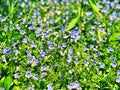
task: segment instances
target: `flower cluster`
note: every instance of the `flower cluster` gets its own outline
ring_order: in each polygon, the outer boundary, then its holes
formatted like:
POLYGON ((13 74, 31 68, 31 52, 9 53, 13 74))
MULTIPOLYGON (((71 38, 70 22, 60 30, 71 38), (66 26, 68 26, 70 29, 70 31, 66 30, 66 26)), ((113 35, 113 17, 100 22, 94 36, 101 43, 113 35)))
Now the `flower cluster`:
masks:
POLYGON ((43 89, 52 90, 70 90, 75 89, 80 90, 84 90, 110 89, 119 90, 120 88, 119 83, 120 85, 120 52, 119 48, 120 38, 120 21, 120 11, 120 0, 96 0, 96 2, 93 0, 2 0, 0 4, 0 80, 0 90, 45 90, 43 89))

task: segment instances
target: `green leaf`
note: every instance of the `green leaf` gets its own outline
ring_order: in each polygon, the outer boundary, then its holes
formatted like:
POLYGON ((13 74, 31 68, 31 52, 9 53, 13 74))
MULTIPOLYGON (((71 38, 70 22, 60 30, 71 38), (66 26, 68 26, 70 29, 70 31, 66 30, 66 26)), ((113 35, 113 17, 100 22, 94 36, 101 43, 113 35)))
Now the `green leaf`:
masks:
POLYGON ((20 90, 19 86, 16 86, 12 89, 15 90, 20 90))
POLYGON ((119 40, 118 37, 119 35, 120 37, 120 33, 113 33, 115 34, 111 35, 109 41, 114 41, 119 40))
POLYGON ((114 88, 117 90, 119 89, 119 86, 116 84, 115 83, 114 88))
POLYGON ((18 35, 14 35, 14 41, 16 41, 22 38, 23 36, 19 34, 18 35))
POLYGON ((12 77, 10 76, 6 76, 8 77, 3 77, 0 82, 0 87, 5 88, 6 90, 10 90, 9 89, 12 84, 12 77))
POLYGON ((96 5, 95 0, 89 0, 90 3, 94 11, 98 14, 100 14, 100 13, 97 6, 96 5))
POLYGON ((67 31, 73 28, 78 21, 80 17, 80 10, 81 12, 80 8, 81 8, 79 5, 78 9, 78 13, 77 17, 76 17, 73 19, 71 21, 68 26, 66 30, 67 31))
POLYGON ((99 78, 101 77, 95 74, 93 74, 92 77, 92 81, 94 82, 98 82, 102 79, 99 78))
POLYGON ((73 28, 78 21, 79 17, 77 17, 73 19, 69 24, 68 28, 65 30, 67 31, 73 28))

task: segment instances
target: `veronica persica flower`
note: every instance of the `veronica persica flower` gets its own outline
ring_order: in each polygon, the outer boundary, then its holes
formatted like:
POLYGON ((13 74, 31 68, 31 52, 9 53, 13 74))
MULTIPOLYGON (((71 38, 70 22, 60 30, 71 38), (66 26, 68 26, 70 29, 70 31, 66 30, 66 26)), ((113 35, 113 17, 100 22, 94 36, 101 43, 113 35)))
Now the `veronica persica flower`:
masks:
POLYGON ((116 77, 116 82, 119 83, 120 83, 120 77, 116 77))

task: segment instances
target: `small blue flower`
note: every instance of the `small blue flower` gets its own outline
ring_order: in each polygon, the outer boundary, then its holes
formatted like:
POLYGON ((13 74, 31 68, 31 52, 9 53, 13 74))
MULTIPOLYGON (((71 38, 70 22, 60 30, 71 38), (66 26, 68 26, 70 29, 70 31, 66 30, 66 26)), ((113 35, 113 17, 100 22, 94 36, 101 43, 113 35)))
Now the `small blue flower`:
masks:
POLYGON ((120 36, 117 36, 118 39, 120 39, 120 36))
POLYGON ((47 85, 47 90, 53 90, 53 84, 51 83, 47 85))
POLYGON ((2 60, 3 62, 7 62, 6 59, 6 57, 4 56, 2 56, 2 60))
POLYGON ((26 51, 27 57, 31 56, 31 52, 30 51, 26 51))
POLYGON ((73 51, 72 47, 71 49, 70 47, 70 53, 74 52, 73 51))
POLYGON ((93 32, 95 31, 91 30, 88 32, 92 35, 95 33, 93 32))
POLYGON ((30 39, 26 37, 24 38, 23 38, 22 42, 25 43, 27 43, 29 40, 30 39))
POLYGON ((114 55, 111 55, 110 58, 113 59, 114 57, 114 55))
POLYGON ((94 60, 92 63, 93 66, 96 66, 96 62, 94 60))
POLYGON ((94 57, 97 58, 99 54, 97 52, 96 54, 95 52, 94 57))
POLYGON ((64 48, 68 45, 65 43, 63 43, 62 46, 64 48))
POLYGON ((67 38, 69 37, 65 34, 62 34, 63 38, 67 38))
POLYGON ((8 47, 2 51, 4 52, 2 53, 10 54, 11 53, 11 49, 12 48, 8 47))
POLYGON ((71 62, 72 60, 73 59, 69 58, 68 57, 67 62, 71 62))
POLYGON ((117 70, 117 74, 120 75, 120 70, 117 70))
POLYGON ((14 76, 14 78, 19 78, 19 73, 15 73, 14 76))
POLYGON ((107 48, 108 52, 114 52, 114 49, 110 47, 107 48))
POLYGON ((34 80, 38 80, 38 75, 34 75, 33 78, 34 80))
POLYGON ((41 69, 41 71, 47 71, 48 69, 48 67, 46 66, 42 66, 41 69))
POLYGON ((116 4, 116 9, 120 9, 120 4, 118 4, 117 6, 116 4))
POLYGON ((79 62, 77 58, 74 62, 76 65, 80 63, 79 62))
POLYGON ((50 44, 51 46, 52 42, 48 40, 47 42, 49 46, 50 44))
POLYGON ((28 59, 28 63, 32 63, 34 59, 33 57, 29 57, 28 59))
POLYGON ((24 35, 26 32, 24 30, 20 30, 20 34, 24 35))
POLYGON ((71 74, 75 71, 73 70, 72 70, 67 71, 71 74))
POLYGON ((52 50, 54 49, 54 46, 53 45, 49 45, 49 49, 52 50))
POLYGON ((31 70, 28 70, 25 75, 25 77, 29 78, 33 76, 32 75, 30 71, 31 70))
POLYGON ((4 31, 7 31, 8 29, 8 27, 6 26, 4 26, 4 31))
POLYGON ((111 33, 110 30, 107 30, 108 35, 112 34, 111 33))
POLYGON ((72 89, 75 89, 79 87, 79 82, 75 81, 77 82, 71 83, 67 86, 70 90, 72 89))
POLYGON ((104 62, 103 64, 102 62, 100 65, 100 68, 102 68, 102 70, 105 66, 104 62))
POLYGON ((117 66, 117 63, 115 59, 111 64, 113 68, 117 66))
POLYGON ((38 64, 38 60, 36 60, 33 62, 35 66, 36 65, 38 64))
POLYGON ((28 90, 34 90, 34 88, 30 87, 29 86, 28 90))
POLYGON ((88 66, 89 64, 88 60, 87 62, 86 60, 84 63, 84 66, 88 66))
POLYGON ((46 56, 45 52, 42 52, 40 53, 42 57, 45 57, 46 56))
POLYGON ((120 83, 120 77, 116 77, 116 82, 119 83, 120 83))
POLYGON ((35 48, 38 46, 34 43, 34 42, 33 40, 31 46, 35 48))
POLYGON ((40 35, 40 33, 38 32, 36 32, 36 37, 39 37, 40 35))
POLYGON ((72 53, 70 53, 69 55, 68 53, 68 58, 72 58, 72 53))
POLYGON ((40 74, 42 78, 46 75, 45 74, 44 72, 40 74))

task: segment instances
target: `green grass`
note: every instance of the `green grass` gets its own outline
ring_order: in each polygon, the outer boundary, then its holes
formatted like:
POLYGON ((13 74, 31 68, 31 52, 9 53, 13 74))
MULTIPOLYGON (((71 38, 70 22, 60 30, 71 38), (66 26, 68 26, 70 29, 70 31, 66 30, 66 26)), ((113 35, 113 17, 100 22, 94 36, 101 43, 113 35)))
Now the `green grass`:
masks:
POLYGON ((1 0, 0 3, 0 90, 30 90, 30 88, 37 90, 69 90, 70 88, 73 90, 78 90, 82 87, 82 90, 119 90, 120 84, 120 67, 120 49, 120 21, 119 17, 120 15, 119 10, 120 10, 117 6, 120 2, 112 0, 107 1, 103 0, 70 0, 63 2, 63 0, 56 0, 52 1, 44 0, 1 0), (114 8, 110 3, 115 3, 114 8))

